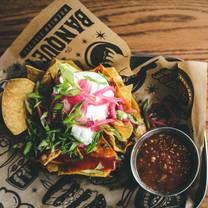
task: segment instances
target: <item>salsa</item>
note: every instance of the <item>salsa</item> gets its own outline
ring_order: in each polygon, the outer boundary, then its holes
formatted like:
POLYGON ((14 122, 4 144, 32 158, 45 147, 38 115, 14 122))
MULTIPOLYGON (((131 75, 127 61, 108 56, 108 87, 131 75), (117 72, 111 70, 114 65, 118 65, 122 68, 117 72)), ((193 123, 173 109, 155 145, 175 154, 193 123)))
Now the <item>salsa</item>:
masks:
POLYGON ((192 167, 192 161, 191 154, 187 147, 182 143, 182 141, 178 135, 167 133, 159 133, 152 136, 144 142, 139 151, 137 159, 137 167, 138 173, 143 183, 153 190, 161 192, 165 192, 169 193, 174 192, 186 186, 190 178, 192 167))

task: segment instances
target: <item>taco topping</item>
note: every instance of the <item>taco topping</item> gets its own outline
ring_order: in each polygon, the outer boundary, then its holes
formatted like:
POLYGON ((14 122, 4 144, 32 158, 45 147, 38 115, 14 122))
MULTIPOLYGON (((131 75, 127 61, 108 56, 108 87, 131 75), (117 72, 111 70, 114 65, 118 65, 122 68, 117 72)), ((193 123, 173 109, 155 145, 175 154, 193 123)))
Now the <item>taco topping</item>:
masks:
POLYGON ((79 174, 104 177, 110 174, 119 164, 119 153, 125 153, 128 147, 135 143, 132 136, 133 132, 138 137, 145 130, 138 106, 131 95, 132 86, 125 86, 122 80, 114 68, 104 68, 102 65, 91 71, 82 71, 75 65, 71 62, 55 60, 46 72, 36 70, 32 74, 33 67, 29 66, 28 74, 29 72, 28 78, 32 77, 34 84, 34 90, 28 94, 24 100, 26 112, 26 116, 25 120, 27 127, 26 133, 23 139, 22 151, 26 155, 36 158, 40 158, 41 163, 46 166, 50 172, 57 172, 60 174, 79 174))

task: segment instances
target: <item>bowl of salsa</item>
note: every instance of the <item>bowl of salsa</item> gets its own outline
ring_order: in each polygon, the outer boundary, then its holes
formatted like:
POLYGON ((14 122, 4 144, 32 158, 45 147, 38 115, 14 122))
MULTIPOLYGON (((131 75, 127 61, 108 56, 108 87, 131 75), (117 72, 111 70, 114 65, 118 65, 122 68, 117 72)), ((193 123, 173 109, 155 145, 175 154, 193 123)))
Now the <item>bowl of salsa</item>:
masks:
POLYGON ((142 136, 137 142, 134 146, 131 155, 131 169, 134 177, 140 186, 150 193, 163 196, 169 196, 181 194, 181 193, 186 191, 192 185, 196 178, 198 174, 200 165, 199 153, 197 148, 191 137, 190 137, 182 131, 178 129, 170 127, 161 127, 149 131, 142 136))

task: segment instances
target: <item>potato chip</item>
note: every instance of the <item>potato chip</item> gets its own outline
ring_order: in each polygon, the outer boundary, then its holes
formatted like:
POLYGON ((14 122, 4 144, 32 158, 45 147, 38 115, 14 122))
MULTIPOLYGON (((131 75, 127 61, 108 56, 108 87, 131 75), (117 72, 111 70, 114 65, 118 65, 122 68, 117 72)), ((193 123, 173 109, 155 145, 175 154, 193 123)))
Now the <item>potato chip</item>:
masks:
POLYGON ((41 80, 45 73, 45 72, 34 67, 30 65, 26 65, 25 68, 26 66, 27 74, 27 78, 35 82, 39 80, 41 80))
POLYGON ((27 94, 32 92, 34 88, 35 84, 30 80, 26 78, 16 78, 18 79, 13 79, 8 81, 4 89, 3 95, 2 98, 2 113, 5 124, 10 131, 15 135, 17 135, 23 132, 27 129, 26 116, 25 99, 26 101, 27 94))

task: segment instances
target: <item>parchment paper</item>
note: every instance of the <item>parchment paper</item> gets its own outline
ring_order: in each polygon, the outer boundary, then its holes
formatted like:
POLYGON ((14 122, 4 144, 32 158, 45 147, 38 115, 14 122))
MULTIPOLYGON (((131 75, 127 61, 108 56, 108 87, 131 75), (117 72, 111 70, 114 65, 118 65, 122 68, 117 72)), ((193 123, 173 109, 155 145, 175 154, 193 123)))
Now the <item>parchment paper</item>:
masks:
MULTIPOLYGON (((207 63, 190 61, 181 61, 169 62, 163 57, 156 57, 141 65, 131 68, 131 56, 130 49, 124 41, 97 18, 85 7, 79 1, 73 0, 56 0, 31 21, 31 22, 3 55, 0 60, 0 80, 7 78, 7 69, 14 64, 24 64, 26 61, 31 63, 38 59, 46 64, 54 57, 61 59, 68 59, 75 60, 86 69, 94 67, 100 63, 110 66, 115 66, 122 76, 127 84, 134 84, 133 92, 138 102, 143 103, 147 98, 149 105, 149 111, 155 102, 160 109, 168 104, 175 110, 173 103, 177 105, 179 112, 174 119, 170 116, 169 121, 171 121, 173 126, 180 127, 187 127, 186 131, 191 135, 198 147, 201 154, 204 143, 204 138, 206 114, 206 93, 207 63)), ((130 186, 126 185, 122 187, 106 185, 92 185, 100 182, 77 177, 62 177, 46 173, 45 171, 36 166, 30 161, 18 155, 11 150, 10 136, 1 129, 0 142, 0 205, 6 208, 13 208, 70 207, 92 207, 93 202, 95 207, 151 207, 148 203, 147 199, 152 198, 146 193, 141 193, 141 189, 136 186, 130 186), (80 200, 80 197, 89 196, 86 200, 80 200)), ((197 182, 188 195, 178 196, 173 199, 165 199, 157 198, 153 205, 157 207, 178 207, 182 208, 185 203, 187 207, 193 207, 194 195, 197 188, 197 182)), ((130 172, 129 167, 122 172, 130 172)), ((117 183, 122 182, 118 176, 117 183)))

